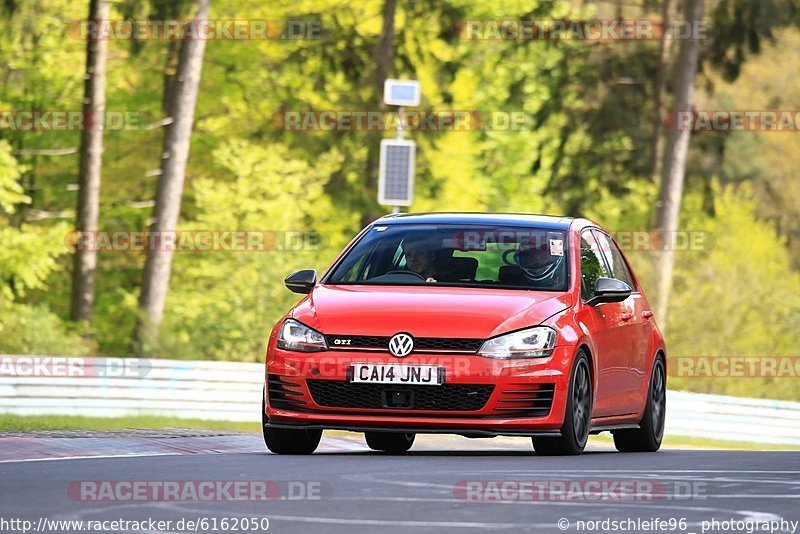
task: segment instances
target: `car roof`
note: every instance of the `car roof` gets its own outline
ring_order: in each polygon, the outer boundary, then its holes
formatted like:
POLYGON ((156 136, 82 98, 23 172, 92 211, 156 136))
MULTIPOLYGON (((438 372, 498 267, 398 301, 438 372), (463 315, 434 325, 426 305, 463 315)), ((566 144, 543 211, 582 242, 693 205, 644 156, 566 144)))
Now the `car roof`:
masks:
POLYGON ((479 225, 520 226, 559 230, 568 230, 574 218, 568 217, 530 214, 502 213, 489 213, 445 212, 443 213, 425 213, 391 214, 378 219, 375 224, 387 225, 408 224, 470 224, 479 225))

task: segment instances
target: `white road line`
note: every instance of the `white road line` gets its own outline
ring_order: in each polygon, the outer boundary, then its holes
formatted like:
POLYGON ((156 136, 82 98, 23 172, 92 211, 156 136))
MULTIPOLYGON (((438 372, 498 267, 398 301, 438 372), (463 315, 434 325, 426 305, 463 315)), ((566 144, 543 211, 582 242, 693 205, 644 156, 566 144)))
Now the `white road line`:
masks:
POLYGON ((268 515, 270 521, 282 521, 308 523, 337 524, 358 525, 428 528, 432 527, 443 528, 473 528, 486 529, 493 528, 514 529, 540 527, 554 527, 556 523, 535 525, 531 524, 474 522, 421 521, 364 519, 357 519, 326 517, 293 516, 277 515, 268 515))
POLYGON ((663 496, 656 496, 652 499, 619 499, 612 498, 605 500, 598 499, 586 500, 560 500, 556 499, 550 500, 478 500, 430 497, 426 498, 422 497, 331 497, 332 500, 355 501, 440 502, 444 503, 491 504, 562 505, 590 506, 595 505, 644 505, 648 504, 657 505, 664 503, 675 503, 704 501, 712 499, 770 499, 783 500, 800 499, 800 495, 761 495, 742 494, 738 495, 706 495, 699 499, 674 499, 663 496))
MULTIPOLYGON (((588 473, 631 473, 644 474, 695 473, 715 473, 730 474, 734 472, 737 474, 800 474, 800 470, 721 470, 683 470, 677 469, 673 470, 631 469, 588 470, 581 469, 572 471, 568 470, 544 470, 530 471, 530 473, 541 474, 588 473)), ((511 472, 525 475, 526 471, 516 470, 490 470, 495 473, 511 472)), ((800 460, 800 455, 797 456, 800 460)))
MULTIPOLYGON (((180 453, 167 452, 169 453, 129 453, 114 455, 97 455, 75 456, 51 457, 20 459, 0 460, 0 464, 15 463, 44 462, 49 461, 72 460, 97 459, 130 458, 151 457, 169 456, 184 455, 180 453)), ((214 453, 206 453, 209 454, 216 454, 214 453)))

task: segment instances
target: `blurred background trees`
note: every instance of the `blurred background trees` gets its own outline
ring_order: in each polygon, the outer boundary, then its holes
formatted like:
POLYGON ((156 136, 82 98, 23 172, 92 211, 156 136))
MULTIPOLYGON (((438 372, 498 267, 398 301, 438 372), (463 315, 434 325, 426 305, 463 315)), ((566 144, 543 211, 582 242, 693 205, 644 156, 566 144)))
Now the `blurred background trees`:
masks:
MULTIPOLYGON (((320 245, 266 252, 176 252, 154 356, 259 361, 269 328, 298 297, 283 289, 282 278, 291 270, 308 266, 322 271, 365 221, 386 211, 376 203, 370 177, 376 140, 392 132, 284 132, 273 118, 285 110, 378 110, 380 77, 416 77, 423 86, 422 109, 525 113, 526 129, 410 133, 418 144, 416 199, 411 211, 512 211, 587 216, 615 231, 649 230, 655 226, 660 185, 655 167, 659 109, 671 109, 676 93, 679 41, 646 41, 624 42, 463 40, 455 29, 469 19, 661 18, 665 2, 574 2, 565 0, 441 1, 369 0, 343 3, 339 0, 213 0, 209 18, 322 21, 320 39, 210 40, 206 46, 177 229, 316 232, 320 245), (393 31, 386 31, 386 8, 394 6, 393 31)), ((793 157, 800 152, 800 133, 693 133, 686 163, 679 228, 709 235, 706 250, 676 253, 666 335, 671 356, 797 354, 796 324, 800 321, 800 182, 793 157)), ((99 252, 93 318, 87 329, 70 321, 72 254, 64 239, 75 225, 81 132, 22 132, 0 127, 0 352, 130 355, 146 254, 99 252)), ((179 60, 180 41, 109 40, 106 89, 108 111, 135 112, 138 128, 105 129, 99 224, 100 230, 146 230, 152 222, 167 123, 179 60)), ((694 100, 698 109, 797 109, 800 38, 795 0, 704 0, 709 37, 701 42, 694 100)), ((68 34, 69 21, 86 18, 90 1, 32 0, 0 3, 0 110, 81 110, 87 43, 68 34)), ((112 3, 110 19, 191 18, 196 1, 122 0, 112 3)), ((746 383, 686 382, 679 386, 743 394, 794 396, 798 393, 749 379, 746 383)), ((657 279, 653 252, 630 252, 631 259, 652 301, 657 279)), ((685 0, 672 0, 674 17, 685 12, 685 0)))

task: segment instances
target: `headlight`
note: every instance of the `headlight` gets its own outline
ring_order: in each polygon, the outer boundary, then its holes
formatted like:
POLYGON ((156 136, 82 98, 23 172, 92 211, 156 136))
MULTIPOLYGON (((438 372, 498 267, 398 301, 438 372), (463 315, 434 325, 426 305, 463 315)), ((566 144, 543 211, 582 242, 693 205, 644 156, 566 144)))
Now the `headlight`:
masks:
POLYGON ((498 359, 529 358, 538 358, 550 356, 556 344, 557 335, 555 331, 548 327, 535 327, 492 338, 484 342, 477 354, 487 357, 498 359))
POLYGON ((287 319, 281 327, 277 342, 277 347, 282 349, 303 352, 310 352, 327 350, 328 346, 323 335, 315 330, 293 319, 287 319))

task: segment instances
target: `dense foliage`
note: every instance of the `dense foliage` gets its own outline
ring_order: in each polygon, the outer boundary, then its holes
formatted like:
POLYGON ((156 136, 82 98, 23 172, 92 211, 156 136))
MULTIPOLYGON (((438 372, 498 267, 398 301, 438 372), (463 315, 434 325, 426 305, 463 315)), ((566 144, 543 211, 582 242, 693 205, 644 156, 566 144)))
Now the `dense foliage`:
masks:
MULTIPOLYGON (((215 18, 321 21, 321 39, 210 41, 207 46, 179 230, 255 230, 273 232, 279 244, 287 232, 318 234, 321 240, 264 252, 183 252, 176 254, 158 356, 260 361, 267 331, 297 297, 281 285, 286 273, 305 266, 323 270, 364 223, 382 213, 367 177, 378 139, 392 132, 287 132, 277 127, 276 113, 288 110, 376 110, 379 102, 374 56, 381 29, 383 2, 213 0, 212 13, 215 18)), ((658 188, 649 173, 658 42, 464 41, 454 30, 463 20, 509 18, 558 19, 613 15, 588 5, 577 11, 567 0, 398 1, 391 76, 420 79, 425 110, 474 110, 481 114, 525 112, 524 129, 411 133, 418 144, 416 199, 411 211, 519 211, 587 216, 614 230, 646 230, 652 226, 658 188)), ((796 134, 700 134, 693 138, 682 226, 706 234, 713 247, 679 254, 667 333, 670 355, 796 355, 800 314, 800 241, 796 134)), ((0 129, 0 352, 129 355, 144 254, 133 252, 101 252, 94 320, 87 331, 68 321, 71 261, 65 239, 75 220, 78 132, 24 132, 0 129)), ((161 153, 164 86, 174 72, 174 49, 168 41, 112 40, 108 68, 108 111, 132 113, 136 126, 106 132, 100 220, 103 230, 146 230, 149 220, 161 153)), ((85 42, 68 35, 68 21, 85 17, 88 1, 28 0, 0 4, 0 110, 80 110, 85 42)), ((735 62, 725 52, 728 43, 714 42, 701 78, 701 107, 780 109, 797 101, 794 81, 800 38, 796 29, 771 30, 791 23, 790 15, 774 9, 769 34, 749 49, 735 42, 735 62)), ((761 396, 797 397, 791 382, 756 379, 710 381, 681 379, 679 387, 761 396)), ((125 1, 113 3, 113 18, 181 17, 186 3, 125 1)), ((647 290, 652 274, 651 252, 629 254, 647 290)), ((628 7, 625 16, 657 18, 659 7, 647 1, 643 7, 628 7)))

